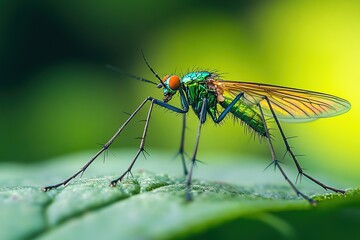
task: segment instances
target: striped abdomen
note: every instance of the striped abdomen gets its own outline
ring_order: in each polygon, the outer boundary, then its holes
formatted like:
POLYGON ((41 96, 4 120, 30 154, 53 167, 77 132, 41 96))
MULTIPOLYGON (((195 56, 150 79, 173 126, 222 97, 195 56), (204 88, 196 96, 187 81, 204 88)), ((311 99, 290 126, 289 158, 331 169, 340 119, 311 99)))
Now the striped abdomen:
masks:
MULTIPOLYGON (((262 136, 266 136, 266 132, 263 121, 261 115, 260 115, 251 108, 246 105, 240 100, 230 109, 231 113, 242 121, 257 133, 261 135, 262 136)), ((230 105, 233 99, 225 97, 224 96, 224 101, 219 102, 220 105, 224 108, 225 108, 230 105)))

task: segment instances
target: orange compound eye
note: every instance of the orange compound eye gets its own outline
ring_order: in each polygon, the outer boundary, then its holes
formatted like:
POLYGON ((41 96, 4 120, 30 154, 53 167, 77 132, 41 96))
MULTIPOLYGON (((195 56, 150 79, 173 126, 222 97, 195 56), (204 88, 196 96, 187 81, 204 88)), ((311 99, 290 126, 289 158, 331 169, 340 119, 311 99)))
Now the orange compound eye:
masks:
POLYGON ((180 78, 178 76, 174 75, 170 77, 169 82, 169 87, 173 90, 177 90, 180 86, 180 78))
POLYGON ((169 77, 169 75, 167 75, 162 78, 162 82, 165 82, 169 77))

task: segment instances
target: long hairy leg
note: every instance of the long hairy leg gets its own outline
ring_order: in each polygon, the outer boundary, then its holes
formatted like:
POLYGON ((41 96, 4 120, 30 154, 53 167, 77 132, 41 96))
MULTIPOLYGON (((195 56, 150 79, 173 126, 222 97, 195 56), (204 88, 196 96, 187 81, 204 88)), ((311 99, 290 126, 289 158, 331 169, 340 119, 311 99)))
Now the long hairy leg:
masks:
POLYGON ((146 152, 144 148, 145 144, 145 140, 147 131, 149 125, 149 121, 151 116, 152 111, 154 102, 152 99, 150 105, 146 119, 145 124, 143 131, 139 148, 133 160, 126 171, 118 178, 112 181, 111 181, 110 185, 112 186, 116 186, 117 183, 123 179, 126 174, 131 174, 132 167, 133 167, 140 154, 141 153, 146 152))
POLYGON ((335 192, 345 194, 345 191, 340 189, 338 189, 328 186, 304 172, 290 146, 285 135, 281 126, 276 115, 270 102, 268 98, 267 97, 263 98, 265 99, 275 120, 277 126, 281 134, 283 140, 286 147, 286 151, 289 153, 295 164, 298 171, 299 177, 304 176, 317 184, 322 187, 326 190, 331 190, 335 192))
POLYGON ((185 176, 189 173, 188 172, 185 159, 184 143, 185 139, 186 121, 186 114, 183 114, 182 127, 181 138, 180 145, 178 153, 178 155, 180 155, 183 167, 184 174, 185 176))
MULTIPOLYGON (((175 112, 185 114, 188 110, 188 106, 186 105, 181 109, 171 105, 159 100, 155 99, 151 97, 147 97, 135 110, 124 123, 108 141, 80 170, 68 178, 61 182, 57 184, 44 187, 42 191, 47 191, 58 187, 64 185, 64 186, 68 184, 71 180, 75 178, 79 175, 84 173, 89 166, 93 163, 98 156, 108 149, 115 140, 123 130, 140 110, 144 106, 147 101, 151 101, 151 108, 152 110, 152 105, 155 104, 168 109, 175 112)), ((151 110, 148 112, 148 116, 150 119, 151 110)), ((144 131, 146 135, 146 132, 147 126, 144 130, 144 131)), ((142 142, 144 143, 144 138, 143 136, 142 142)), ((148 120, 147 122, 146 126, 148 124, 148 120)), ((132 165, 134 164, 133 162, 132 165)))
POLYGON ((273 145, 272 140, 269 133, 269 129, 267 125, 266 120, 264 116, 263 110, 259 102, 258 106, 260 111, 260 113, 264 122, 264 125, 266 133, 266 137, 268 141, 274 165, 278 168, 285 179, 289 184, 298 196, 300 196, 307 200, 310 204, 315 205, 316 203, 316 201, 302 193, 298 189, 287 176, 285 172, 279 163, 278 159, 277 159, 273 145))
POLYGON ((204 98, 202 104, 201 111, 199 117, 200 119, 198 129, 195 146, 193 154, 191 160, 191 165, 188 177, 186 183, 186 188, 187 186, 186 193, 186 199, 187 201, 191 201, 192 199, 191 190, 191 186, 193 170, 195 166, 197 160, 196 159, 197 152, 200 138, 201 130, 201 128, 206 119, 206 104, 207 100, 208 99, 204 98))
MULTIPOLYGON (((203 99, 202 106, 200 114, 200 120, 197 135, 194 151, 193 155, 191 159, 191 166, 190 170, 186 184, 187 185, 186 196, 187 201, 191 201, 192 200, 191 189, 191 183, 192 179, 193 169, 196 163, 196 156, 198 148, 199 140, 200 138, 201 128, 203 124, 206 120, 206 108, 207 98, 203 99)), ((230 110, 234 105, 243 95, 243 93, 239 93, 225 110, 220 114, 218 118, 214 119, 215 123, 220 123, 230 111, 230 110)))

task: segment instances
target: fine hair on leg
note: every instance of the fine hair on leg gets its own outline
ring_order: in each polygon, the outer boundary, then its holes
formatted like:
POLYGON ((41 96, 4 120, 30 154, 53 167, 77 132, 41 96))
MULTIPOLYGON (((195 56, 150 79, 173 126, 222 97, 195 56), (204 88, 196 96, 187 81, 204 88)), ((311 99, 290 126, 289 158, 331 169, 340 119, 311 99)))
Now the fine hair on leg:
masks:
POLYGON ((282 138, 284 142, 286 149, 286 150, 290 155, 294 162, 298 171, 298 176, 304 176, 310 180, 317 184, 326 190, 330 190, 339 193, 345 194, 345 190, 338 189, 328 186, 309 175, 304 172, 290 146, 287 139, 288 139, 285 135, 283 130, 275 113, 271 104, 270 100, 266 97, 264 97, 268 105, 272 115, 279 130, 282 138))
MULTIPOLYGON (((111 145, 129 123, 139 111, 140 111, 147 101, 150 101, 151 103, 144 129, 143 135, 140 146, 140 150, 135 157, 129 168, 131 169, 141 151, 144 151, 144 147, 146 132, 148 127, 148 123, 151 115, 153 104, 155 104, 175 112, 183 114, 187 113, 189 109, 188 105, 183 105, 183 109, 173 106, 165 102, 155 99, 151 97, 147 97, 135 110, 128 118, 123 124, 101 149, 97 153, 77 172, 68 178, 61 182, 57 184, 44 187, 42 191, 46 191, 57 188, 63 185, 67 185, 68 183, 79 175, 84 173, 86 170, 95 160, 100 155, 110 147, 111 145)), ((114 186, 115 180, 110 183, 114 186)), ((130 173, 129 169, 124 173, 130 173)), ((121 177, 117 179, 120 180, 121 177)))
POLYGON ((287 176, 285 172, 279 163, 278 159, 277 159, 275 151, 273 145, 272 140, 269 133, 269 129, 267 125, 266 120, 264 116, 263 110, 260 103, 258 103, 258 105, 260 112, 261 116, 263 120, 266 133, 266 137, 268 141, 271 153, 274 166, 278 168, 285 179, 289 184, 295 192, 297 195, 302 197, 306 200, 312 205, 316 205, 316 201, 299 191, 298 189, 287 176))

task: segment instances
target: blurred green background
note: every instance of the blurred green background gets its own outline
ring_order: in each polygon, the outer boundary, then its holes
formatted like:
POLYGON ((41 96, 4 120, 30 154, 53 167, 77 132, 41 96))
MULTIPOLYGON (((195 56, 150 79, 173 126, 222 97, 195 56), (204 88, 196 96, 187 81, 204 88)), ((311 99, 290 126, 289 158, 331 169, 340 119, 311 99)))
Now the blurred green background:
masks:
MULTIPOLYGON (((282 124, 288 136, 300 136, 291 141, 296 153, 308 155, 301 160, 307 169, 316 169, 356 180, 355 187, 359 182, 359 120, 360 114, 358 97, 360 73, 360 3, 356 1, 194 1, 187 0, 161 1, 134 0, 130 1, 19 1, 3 0, 0 4, 0 108, 1 114, 0 161, 29 163, 43 161, 55 156, 73 152, 100 148, 97 144, 105 143, 128 116, 122 112, 132 112, 144 98, 150 95, 162 99, 162 93, 152 85, 135 81, 105 68, 105 64, 112 64, 130 73, 156 80, 142 60, 140 50, 143 49, 150 63, 159 74, 182 73, 194 68, 215 69, 224 74, 225 79, 266 83, 307 89, 333 94, 349 100, 352 105, 351 111, 338 117, 299 124, 282 124)), ((199 159, 208 154, 237 154, 240 162, 247 155, 254 155, 271 160, 267 144, 253 139, 242 127, 228 119, 220 128, 208 120, 203 129, 199 151, 199 159)), ((158 108, 153 113, 148 134, 147 150, 160 149, 175 153, 179 145, 182 117, 158 108)), ((136 148, 140 142, 135 138, 141 135, 146 109, 131 123, 115 144, 115 148, 136 148)), ((188 153, 192 151, 198 121, 190 111, 186 145, 188 153)), ((283 153, 282 141, 277 141, 279 156, 283 153)), ((178 98, 173 98, 173 104, 178 105, 178 98)))

